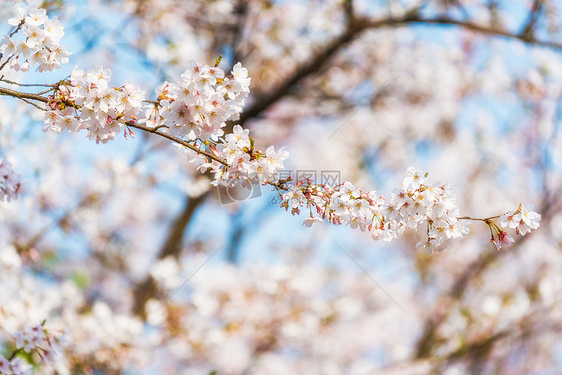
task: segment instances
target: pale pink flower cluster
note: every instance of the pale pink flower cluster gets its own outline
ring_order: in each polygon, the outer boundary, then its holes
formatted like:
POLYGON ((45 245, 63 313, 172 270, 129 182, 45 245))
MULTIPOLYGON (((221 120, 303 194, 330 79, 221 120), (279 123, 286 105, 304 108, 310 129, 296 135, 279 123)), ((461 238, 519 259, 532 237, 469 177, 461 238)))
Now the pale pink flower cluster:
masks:
POLYGON ((405 226, 415 230, 421 225, 427 225, 427 240, 417 245, 426 248, 426 252, 441 251, 450 247, 453 241, 469 233, 468 221, 456 219, 461 216, 455 202, 455 192, 449 184, 428 184, 426 180, 427 175, 410 166, 408 173, 403 182, 403 189, 397 190, 392 194, 391 201, 386 209, 386 218, 391 222, 398 222, 400 228, 405 226))
POLYGON ((459 211, 454 202, 455 198, 454 192, 449 185, 426 185, 426 176, 411 166, 403 183, 403 189, 396 189, 392 194, 390 201, 386 204, 384 196, 377 196, 375 191, 364 193, 350 182, 346 182, 333 188, 325 185, 312 185, 308 182, 299 184, 283 195, 282 207, 291 208, 293 214, 299 214, 299 208, 305 205, 311 209, 311 216, 304 221, 304 225, 308 226, 326 219, 335 225, 346 224, 353 228, 359 227, 362 231, 369 230, 374 240, 382 239, 389 241, 401 237, 407 227, 416 230, 419 225, 427 224, 428 240, 418 245, 425 247, 427 252, 440 251, 449 246, 452 241, 468 233, 467 223, 457 219, 459 211), (312 207, 314 206, 317 216, 313 216, 312 207))
POLYGON ((374 191, 363 193, 350 182, 347 181, 342 184, 335 187, 331 187, 326 185, 314 185, 309 181, 303 181, 294 186, 289 187, 289 191, 283 194, 281 206, 287 209, 291 208, 291 213, 296 214, 300 213, 300 207, 305 205, 310 208, 310 217, 306 219, 303 224, 307 226, 321 222, 325 219, 336 225, 348 224, 353 228, 359 227, 362 231, 372 228, 374 218, 380 215, 383 206, 384 198, 378 197, 374 191), (312 206, 314 207, 318 217, 313 216, 312 206))
POLYGON ((119 88, 111 87, 109 83, 111 76, 111 70, 97 65, 95 68, 85 73, 81 70, 73 69, 70 82, 64 82, 59 85, 56 93, 49 102, 50 110, 45 114, 43 131, 49 130, 59 133, 64 130, 74 132, 84 129, 88 131, 88 137, 93 141, 105 143, 114 139, 116 135, 122 128, 127 121, 135 121, 142 108, 145 93, 132 83, 126 83, 119 88))
MULTIPOLYGON (((310 226, 315 223, 320 223, 325 219, 336 225, 346 224, 353 228, 359 227, 362 231, 369 230, 374 240, 382 239, 389 241, 401 237, 407 227, 416 230, 422 225, 426 225, 427 241, 418 243, 417 247, 424 247, 428 253, 435 251, 442 251, 450 247, 454 240, 460 238, 469 233, 468 220, 460 218, 459 210, 455 202, 455 192, 449 184, 427 184, 427 175, 411 166, 403 182, 403 188, 394 190, 388 203, 383 196, 379 196, 373 191, 365 193, 349 182, 333 187, 325 185, 315 185, 308 181, 299 182, 282 195, 281 207, 290 208, 293 214, 299 214, 301 207, 305 206, 310 209, 310 217, 306 218, 303 225, 310 226)), ((526 210, 521 207, 516 211, 511 211, 502 217, 502 226, 510 226, 516 229, 517 233, 523 235, 539 227, 540 214, 530 210, 529 205, 526 210)), ((492 241, 499 249, 503 243, 508 245, 514 241, 491 220, 484 220, 493 230, 492 241)))
POLYGON ((530 230, 537 229, 540 225, 541 215, 533 211, 532 212, 533 205, 527 205, 527 207, 524 207, 520 204, 518 209, 514 211, 512 210, 501 216, 501 225, 503 228, 508 227, 516 229, 516 233, 522 236, 524 236, 532 231, 530 230))
POLYGON ((182 147, 193 159, 199 161, 199 167, 204 171, 210 167, 215 175, 214 185, 232 186, 266 182, 275 177, 278 169, 283 168, 283 160, 289 156, 285 150, 275 151, 272 145, 263 153, 259 150, 255 150, 248 130, 244 130, 238 125, 234 127, 234 133, 224 136, 223 128, 226 121, 238 119, 249 91, 250 80, 247 70, 238 63, 234 66, 230 76, 226 77, 222 69, 192 62, 188 63, 189 67, 181 76, 181 82, 177 84, 165 83, 158 91, 158 101, 148 103, 144 119, 137 121, 143 105, 144 92, 129 82, 119 88, 109 86, 111 70, 98 66, 86 73, 77 69, 73 71, 70 81, 63 81, 57 86, 56 93, 50 98, 48 110, 44 119, 44 129, 59 133, 64 130, 75 132, 84 129, 88 130, 90 139, 104 143, 115 138, 116 134, 129 122, 145 123, 148 127, 156 127, 180 139, 191 142, 192 146, 209 151, 220 160, 224 160, 227 165, 215 161, 211 162, 187 147, 182 147))
POLYGON ((226 161, 228 165, 225 166, 217 162, 209 163, 205 163, 201 165, 201 170, 211 169, 215 178, 212 182, 213 185, 230 186, 248 186, 248 184, 257 183, 276 182, 278 177, 277 170, 284 168, 283 161, 288 158, 288 153, 283 148, 276 152, 273 146, 269 146, 264 153, 259 150, 254 150, 253 140, 249 136, 249 129, 244 129, 239 125, 235 125, 233 129, 233 133, 226 135, 216 149, 216 153, 218 157, 226 161))
POLYGON ((502 245, 511 246, 511 244, 515 242, 513 238, 506 232, 502 230, 493 222, 489 222, 490 227, 492 235, 490 240, 494 245, 498 251, 501 250, 502 245))
MULTIPOLYGON (((514 228, 517 234, 524 236, 540 226, 541 215, 533 211, 532 210, 533 205, 528 205, 524 207, 520 204, 517 210, 513 210, 509 211, 500 217, 500 223, 503 228, 507 227, 514 228)), ((490 219, 484 221, 490 226, 491 234, 491 241, 496 247, 498 251, 501 250, 502 245, 510 246, 515 241, 511 236, 490 219)))
POLYGON ((57 70, 63 64, 68 63, 70 54, 65 47, 60 45, 59 42, 64 35, 63 26, 56 18, 49 19, 45 9, 41 9, 31 8, 28 13, 22 8, 17 8, 17 16, 9 20, 9 24, 16 27, 16 30, 9 35, 4 35, 0 44, 0 69, 7 65, 12 69, 18 71, 27 71, 33 66, 38 65, 37 71, 41 72, 57 70), (24 39, 17 41, 12 38, 18 31, 22 31, 24 39))
POLYGON ((0 159, 0 201, 15 199, 24 192, 24 187, 21 180, 21 176, 17 173, 13 172, 11 164, 6 160, 0 159))
POLYGON ((172 135, 187 140, 194 140, 199 139, 203 141, 210 139, 217 141, 224 133, 222 129, 228 120, 237 120, 243 108, 245 99, 249 93, 250 78, 248 76, 248 71, 238 63, 234 66, 230 76, 226 77, 222 69, 189 61, 188 68, 181 76, 181 80, 178 84, 165 82, 158 90, 158 103, 153 103, 146 111, 146 125, 153 127, 163 125, 167 126, 167 132, 172 135))
POLYGON ((190 61, 188 69, 181 75, 181 82, 177 84, 165 83, 158 91, 159 95, 157 103, 152 103, 146 111, 146 124, 151 127, 164 126, 169 134, 190 141, 193 146, 209 151, 225 164, 211 160, 184 146, 179 147, 190 156, 191 161, 197 161, 198 167, 203 173, 210 169, 215 178, 212 184, 216 186, 249 186, 254 183, 274 182, 277 175, 277 170, 283 167, 283 161, 288 157, 288 153, 282 149, 276 152, 272 145, 264 153, 256 149, 247 129, 243 129, 240 125, 235 125, 231 134, 224 135, 222 128, 226 126, 226 122, 238 119, 249 91, 250 80, 247 70, 239 63, 235 64, 230 76, 226 76, 222 69, 190 61))

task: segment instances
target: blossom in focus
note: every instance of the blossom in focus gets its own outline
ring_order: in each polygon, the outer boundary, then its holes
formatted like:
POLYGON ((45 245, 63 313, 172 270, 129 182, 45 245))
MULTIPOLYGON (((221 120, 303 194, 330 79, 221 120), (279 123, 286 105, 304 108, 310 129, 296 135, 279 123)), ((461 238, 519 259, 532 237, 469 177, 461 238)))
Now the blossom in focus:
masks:
POLYGON ((51 98, 50 110, 45 113, 43 131, 49 130, 60 134, 64 129, 71 133, 87 129, 89 138, 97 142, 106 143, 114 138, 122 129, 126 121, 134 120, 142 110, 142 101, 144 97, 144 92, 134 84, 127 82, 120 88, 110 87, 109 82, 111 78, 111 70, 98 65, 86 73, 75 68, 72 73, 70 82, 59 86, 58 94, 51 98))
POLYGON ((532 210, 533 205, 528 205, 524 207, 520 204, 518 209, 514 211, 509 211, 505 214, 500 217, 502 228, 508 227, 516 229, 517 234, 519 234, 523 236, 531 232, 531 230, 536 229, 540 226, 541 215, 536 212, 532 210))

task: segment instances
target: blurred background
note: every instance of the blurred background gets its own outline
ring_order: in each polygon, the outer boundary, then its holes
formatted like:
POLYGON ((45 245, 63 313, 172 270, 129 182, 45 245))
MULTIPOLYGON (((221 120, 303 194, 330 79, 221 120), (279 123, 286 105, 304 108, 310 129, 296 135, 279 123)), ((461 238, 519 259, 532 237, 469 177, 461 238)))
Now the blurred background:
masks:
POLYGON ((0 346, 6 356, 12 331, 44 319, 54 327, 67 327, 71 344, 61 358, 38 372, 102 374, 171 373, 201 374, 554 374, 562 372, 562 276, 561 145, 562 87, 562 4, 554 0, 307 1, 163 0, 33 1, 0 3, 1 34, 11 32, 7 20, 15 15, 15 7, 44 6, 66 26, 62 43, 73 53, 70 64, 53 73, 15 75, 9 79, 24 83, 53 83, 69 75, 75 65, 86 71, 99 64, 111 68, 115 87, 132 80, 154 100, 156 86, 179 79, 189 59, 211 65, 219 55, 225 72, 241 61, 252 79, 250 96, 238 124, 249 129, 259 149, 286 147, 291 156, 285 163, 288 173, 312 173, 318 181, 326 172, 387 197, 401 183, 410 165, 429 173, 429 180, 452 183, 461 214, 482 218, 501 214, 531 202, 542 216, 540 228, 498 252, 490 241, 490 231, 484 223, 471 224, 471 234, 443 253, 429 255, 414 246, 426 233, 407 232, 401 240, 375 243, 367 232, 324 224, 302 227, 306 212, 297 217, 279 208, 279 196, 267 186, 225 206, 216 191, 169 141, 135 130, 135 138, 97 145, 79 134, 43 133, 41 111, 14 99, 0 97, 0 156, 10 161, 25 180, 28 192, 20 200, 0 204, 0 346))

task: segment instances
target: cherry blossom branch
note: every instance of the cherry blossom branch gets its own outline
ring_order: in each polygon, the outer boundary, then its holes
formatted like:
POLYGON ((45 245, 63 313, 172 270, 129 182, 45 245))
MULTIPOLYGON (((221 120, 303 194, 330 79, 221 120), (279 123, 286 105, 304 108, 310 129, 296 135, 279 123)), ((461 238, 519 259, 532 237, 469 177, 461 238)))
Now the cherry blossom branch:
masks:
MULTIPOLYGON (((370 232, 375 240, 382 239, 387 241, 401 237, 406 227, 416 229, 420 224, 427 223, 428 242, 417 244, 425 247, 427 252, 440 251, 449 247, 453 240, 470 232, 463 220, 484 221, 490 228, 492 242, 499 250, 502 245, 510 245, 514 240, 492 220, 501 217, 503 227, 509 226, 516 229, 518 234, 524 235, 539 226, 540 216, 527 207, 501 215, 484 218, 476 218, 458 215, 458 209, 453 202, 454 192, 445 185, 439 186, 429 185, 424 181, 427 176, 412 168, 404 181, 404 189, 393 196, 388 204, 383 196, 377 197, 375 192, 363 193, 349 182, 333 187, 325 185, 314 185, 309 181, 300 181, 293 187, 288 185, 290 179, 280 180, 274 176, 276 169, 283 167, 282 161, 287 155, 280 153, 276 155, 271 146, 265 154, 254 150, 254 145, 248 130, 243 130, 238 124, 234 128, 234 134, 226 135, 220 148, 196 138, 190 142, 199 140, 216 153, 212 154, 178 137, 158 130, 163 127, 170 132, 170 126, 163 124, 151 127, 139 124, 135 121, 119 120, 126 126, 149 132, 170 140, 208 158, 202 165, 203 169, 211 168, 217 185, 243 184, 257 180, 264 184, 269 184, 277 189, 282 200, 281 207, 288 209, 290 205, 292 214, 298 214, 304 204, 310 211, 310 215, 303 224, 310 226, 325 219, 336 225, 347 224, 354 228, 359 227, 370 232)), ((55 86, 55 95, 45 98, 36 94, 22 93, 4 88, 0 93, 17 97, 23 100, 30 98, 48 103, 48 107, 53 109, 46 118, 46 122, 54 121, 51 127, 62 126, 68 127, 69 131, 78 131, 82 125, 69 125, 67 121, 81 121, 80 116, 76 111, 93 111, 85 107, 89 99, 78 99, 80 84, 69 85, 64 81, 55 86)), ((160 107, 165 107, 169 97, 173 101, 179 100, 169 96, 166 85, 157 101, 150 101, 157 119, 160 107)), ((106 85, 101 68, 91 75, 96 81, 82 86, 90 89, 106 85)), ((116 95, 124 95, 121 100, 126 103, 135 97, 134 88, 113 88, 116 95)), ((110 92, 101 94, 103 98, 111 97, 110 92)), ((125 112, 116 114, 118 118, 125 117, 125 112)), ((83 79, 88 78, 89 74, 82 74, 83 79)), ((116 121, 110 115, 107 121, 116 121)), ((175 120, 171 126, 179 126, 175 120)))
MULTIPOLYGON (((130 82, 118 87, 110 87, 111 70, 98 66, 87 72, 75 69, 70 77, 52 86, 54 93, 48 97, 2 88, 0 94, 13 96, 25 101, 38 100, 47 104, 44 130, 77 132, 86 129, 90 139, 104 143, 114 139, 117 133, 125 126, 125 137, 134 135, 130 128, 136 128, 158 135, 181 145, 201 172, 209 171, 214 176, 213 185, 227 187, 251 185, 255 183, 269 184, 277 189, 281 198, 281 206, 295 215, 300 213, 300 208, 306 206, 311 215, 303 223, 308 226, 326 220, 336 225, 345 224, 371 233, 373 239, 389 241, 401 237, 407 227, 416 230, 420 225, 427 226, 427 242, 418 244, 428 252, 441 251, 449 247, 454 240, 469 232, 466 220, 484 221, 489 227, 493 244, 500 250, 501 245, 510 245, 513 239, 492 220, 501 217, 501 226, 514 228, 522 236, 539 227, 540 215, 526 206, 500 216, 478 219, 460 215, 455 202, 455 193, 448 184, 434 185, 426 182, 427 174, 410 167, 402 189, 395 190, 389 200, 373 191, 363 192, 350 182, 334 186, 312 184, 310 180, 300 181, 294 186, 289 185, 290 179, 280 180, 277 174, 288 154, 282 149, 276 152, 272 145, 264 152, 256 148, 248 129, 235 125, 232 133, 225 135, 222 129, 228 120, 235 120, 239 115, 249 90, 250 79, 247 70, 237 63, 228 77, 218 66, 220 57, 213 67, 190 62, 179 83, 164 83, 157 90, 158 100, 145 100, 143 91, 130 82)), ((353 39, 353 29, 370 27, 369 23, 351 23, 345 38, 353 39)), ((31 9, 35 18, 44 18, 37 22, 48 23, 48 18, 39 11, 31 9)), ((44 47, 28 38, 25 42, 39 49, 44 47)), ((53 63, 46 61, 48 69, 53 63)))
POLYGON ((49 103, 49 99, 40 95, 31 93, 26 93, 13 90, 2 87, 0 87, 0 95, 5 96, 10 96, 22 100, 26 99, 38 101, 45 103, 49 103))
MULTIPOLYGON (((165 138, 190 149, 223 165, 228 165, 225 161, 210 153, 200 149, 185 141, 179 138, 158 130, 160 128, 152 128, 135 123, 132 121, 128 121, 124 123, 126 126, 136 128, 165 138)), ((50 99, 34 93, 26 93, 0 87, 0 95, 13 97, 24 101, 29 104, 31 104, 42 110, 46 110, 26 100, 26 99, 38 101, 48 104, 50 99)), ((148 101, 153 103, 155 101, 148 101)), ((54 87, 57 85, 51 85, 54 87)), ((14 84, 16 83, 8 82, 14 84)))
POLYGON ((371 233, 373 239, 390 241, 401 237, 407 227, 416 230, 424 224, 427 228, 427 241, 418 243, 418 247, 423 246, 427 252, 442 251, 450 247, 453 241, 469 233, 467 221, 482 221, 488 225, 491 233, 491 241, 499 251, 502 245, 509 246, 514 240, 502 228, 508 227, 516 229, 516 233, 523 236, 538 228, 541 216, 532 210, 532 206, 524 207, 520 204, 517 210, 509 211, 505 214, 486 218, 475 218, 459 215, 459 210, 455 203, 455 193, 448 184, 436 185, 428 183, 427 174, 410 167, 402 189, 395 189, 389 200, 373 191, 365 193, 348 181, 336 186, 312 184, 310 180, 300 181, 294 186, 286 186, 290 179, 279 181, 270 185, 277 187, 281 200, 281 206, 287 210, 291 208, 292 215, 298 215, 304 206, 309 210, 310 216, 305 219, 303 225, 309 226, 326 220, 335 225, 345 224, 371 233), (493 221, 493 219, 501 218, 501 227, 493 221), (287 193, 281 194, 284 189, 287 193))

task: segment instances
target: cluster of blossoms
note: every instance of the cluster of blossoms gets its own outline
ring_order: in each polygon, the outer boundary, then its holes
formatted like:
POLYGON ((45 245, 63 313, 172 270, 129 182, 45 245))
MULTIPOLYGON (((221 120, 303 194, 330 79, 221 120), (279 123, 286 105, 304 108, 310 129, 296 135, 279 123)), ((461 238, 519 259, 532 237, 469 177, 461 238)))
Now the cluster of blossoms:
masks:
POLYGON ((233 133, 226 135, 216 147, 214 151, 219 158, 226 161, 227 166, 214 161, 201 164, 200 169, 204 171, 208 168, 210 168, 215 178, 212 184, 216 186, 246 186, 256 183, 262 184, 269 183, 275 183, 278 179, 277 170, 284 168, 283 161, 288 158, 288 153, 283 148, 276 152, 273 146, 269 146, 265 152, 254 149, 254 141, 249 135, 249 130, 237 125, 233 129, 233 133))
POLYGON ((216 141, 224 134, 222 129, 228 120, 237 120, 243 108, 245 99, 249 93, 250 78, 248 76, 248 71, 238 63, 234 66, 230 76, 226 77, 223 70, 215 66, 201 65, 193 61, 189 61, 187 70, 181 75, 181 81, 177 84, 166 82, 157 90, 158 96, 158 101, 149 105, 146 111, 146 122, 148 126, 155 127, 165 125, 169 134, 191 141, 198 139, 205 141, 209 139, 216 141))
POLYGON ((50 97, 49 108, 44 119, 45 126, 43 130, 49 130, 59 133, 65 129, 70 132, 74 132, 84 129, 88 131, 88 137, 97 142, 105 143, 115 138, 116 134, 120 132, 125 122, 135 120, 141 111, 145 93, 132 83, 126 83, 118 88, 110 87, 111 70, 97 65, 95 68, 85 73, 81 70, 74 69, 71 76, 70 81, 62 81, 56 87, 55 94, 50 97))
POLYGON ((195 148, 210 152, 217 160, 209 160, 192 149, 184 146, 183 150, 190 155, 191 161, 197 161, 202 172, 210 168, 215 177, 213 185, 230 186, 239 185, 246 186, 253 183, 264 183, 275 180, 277 170, 284 167, 282 161, 288 157, 288 153, 283 150, 275 151, 272 145, 264 153, 254 149, 254 143, 247 130, 238 125, 234 126, 233 133, 224 135, 223 129, 228 121, 237 120, 243 108, 245 99, 249 93, 250 80, 247 70, 239 63, 235 64, 230 76, 226 76, 223 70, 215 66, 202 65, 190 60, 187 70, 182 74, 180 83, 174 84, 166 82, 157 91, 159 100, 149 104, 143 121, 152 128, 165 127, 167 133, 186 141, 195 148))
POLYGON ((55 336, 44 328, 43 325, 36 325, 34 326, 27 326, 24 330, 15 332, 14 334, 16 350, 9 359, 0 354, 0 374, 6 374, 23 375, 32 374, 33 367, 29 362, 22 358, 16 356, 18 352, 22 351, 26 352, 30 359, 32 359, 31 355, 36 354, 40 361, 49 362, 62 353, 62 348, 67 345, 65 333, 59 336, 55 336))
POLYGON ((275 152, 272 145, 264 154, 254 148, 248 131, 236 126, 233 134, 224 135, 222 128, 226 126, 226 121, 238 119, 249 91, 250 80, 247 70, 237 63, 233 68, 230 76, 226 76, 223 70, 215 66, 201 65, 191 60, 179 84, 165 83, 157 90, 158 100, 150 102, 144 101, 144 92, 129 82, 118 88, 110 87, 111 70, 98 66, 87 72, 75 69, 68 81, 61 81, 55 88, 55 93, 49 97, 49 108, 44 119, 44 129, 59 133, 64 130, 74 132, 85 129, 90 139, 104 143, 115 138, 116 134, 128 125, 144 124, 151 129, 160 130, 189 144, 191 148, 184 145, 183 149, 192 156, 192 161, 198 160, 204 170, 211 167, 216 177, 215 185, 227 185, 253 183, 264 183, 276 175, 276 169, 283 167, 282 162, 288 155, 283 151, 275 152), (207 161, 197 150, 210 152, 217 159, 213 162, 207 161), (144 118, 138 119, 145 105, 144 118))
POLYGON ((524 236, 532 231, 530 230, 537 229, 540 225, 541 215, 533 211, 532 212, 533 205, 527 205, 527 207, 522 207, 522 205, 519 205, 518 209, 514 211, 510 211, 505 214, 501 216, 501 225, 503 228, 508 227, 516 229, 516 233, 522 236, 524 236))
POLYGON ((67 63, 70 54, 64 46, 59 45, 59 41, 63 37, 64 33, 62 24, 55 18, 50 20, 47 16, 45 9, 30 9, 28 13, 22 8, 18 8, 16 17, 9 20, 9 24, 17 28, 9 35, 3 35, 0 45, 0 70, 6 66, 17 71, 27 71, 37 64, 37 71, 41 72, 57 70, 63 64, 67 63), (22 31, 24 39, 19 41, 14 40, 13 37, 18 31, 22 31))
MULTIPOLYGON (((301 207, 306 206, 310 211, 310 216, 303 221, 306 226, 321 222, 325 219, 336 225, 347 224, 354 228, 358 227, 363 231, 369 230, 374 240, 382 239, 389 241, 401 237, 407 227, 416 230, 421 225, 427 225, 427 241, 418 243, 418 247, 423 246, 427 252, 442 251, 450 247, 453 241, 469 233, 468 218, 460 217, 459 210, 455 203, 455 192, 449 184, 427 184, 427 175, 411 166, 403 182, 403 188, 394 190, 388 203, 383 196, 379 196, 373 191, 365 193, 348 181, 334 187, 326 185, 315 185, 309 180, 299 182, 282 195, 281 207, 291 210, 292 214, 299 214, 301 207)), ((527 209, 520 208, 516 212, 511 211, 502 217, 502 226, 517 227, 517 233, 523 235, 539 227, 540 214, 527 209)), ((490 219, 484 219, 492 230, 492 240, 499 250, 502 244, 508 244, 514 241, 490 219)))
POLYGON ((21 176, 13 171, 11 165, 8 161, 0 159, 0 201, 15 199, 24 192, 24 187, 21 180, 21 176))
POLYGON ((390 202, 387 207, 387 220, 400 223, 400 226, 406 226, 415 230, 421 225, 427 224, 427 241, 417 244, 424 247, 428 253, 435 251, 441 251, 450 247, 453 241, 469 233, 467 220, 459 220, 460 214, 455 202, 455 192, 449 184, 428 184, 426 180, 427 175, 411 167, 408 170, 408 175, 403 182, 403 189, 394 192, 390 202))
MULTIPOLYGON (((511 210, 500 217, 500 223, 502 228, 510 227, 515 229, 518 235, 524 236, 540 226, 541 215, 531 210, 534 206, 530 205, 524 207, 520 204, 517 210, 511 210)), ((502 245, 510 246, 514 241, 512 237, 491 220, 487 220, 488 225, 490 226, 491 234, 491 241, 499 251, 502 245)))
POLYGON ((166 83, 158 89, 158 101, 144 103, 144 92, 129 82, 118 88, 110 87, 111 70, 98 66, 87 72, 75 69, 69 80, 60 82, 55 88, 55 94, 49 97, 49 108, 44 119, 44 129, 59 133, 64 130, 76 132, 86 128, 90 139, 104 143, 114 139, 117 133, 126 125, 145 124, 151 129, 160 130, 189 144, 191 148, 183 146, 183 150, 192 155, 192 161, 198 160, 200 168, 204 171, 211 168, 215 176, 214 184, 226 186, 267 182, 276 176, 276 170, 283 167, 282 162, 289 154, 282 150, 276 152, 272 145, 264 153, 255 149, 248 130, 244 130, 238 125, 234 127, 234 133, 225 135, 222 128, 226 126, 226 121, 238 119, 249 91, 250 80, 247 70, 237 63, 228 77, 221 68, 189 62, 187 70, 183 73, 179 84, 166 83), (211 162, 196 150, 211 152, 217 159, 211 162), (138 120, 145 104, 145 117, 138 120))

